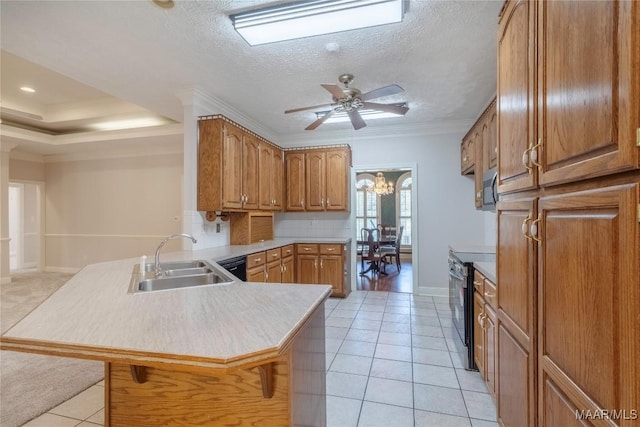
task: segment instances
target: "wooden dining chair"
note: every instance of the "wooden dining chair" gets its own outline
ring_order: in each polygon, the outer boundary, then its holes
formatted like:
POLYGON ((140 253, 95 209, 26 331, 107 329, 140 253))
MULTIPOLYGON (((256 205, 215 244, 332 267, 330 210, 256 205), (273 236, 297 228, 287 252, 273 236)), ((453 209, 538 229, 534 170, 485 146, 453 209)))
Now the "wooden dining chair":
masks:
POLYGON ((358 240, 358 255, 361 259, 361 269, 360 276, 372 271, 375 273, 380 273, 380 267, 381 258, 380 247, 380 231, 376 228, 362 228, 361 233, 360 240, 358 240), (370 264, 369 268, 365 270, 364 264, 367 260, 370 264))
POLYGON ((400 255, 400 251, 402 235, 404 230, 404 226, 400 226, 396 239, 393 245, 385 245, 380 247, 380 253, 382 260, 383 267, 383 272, 386 271, 386 264, 390 264, 394 257, 396 263, 397 271, 400 272, 401 268, 400 255))

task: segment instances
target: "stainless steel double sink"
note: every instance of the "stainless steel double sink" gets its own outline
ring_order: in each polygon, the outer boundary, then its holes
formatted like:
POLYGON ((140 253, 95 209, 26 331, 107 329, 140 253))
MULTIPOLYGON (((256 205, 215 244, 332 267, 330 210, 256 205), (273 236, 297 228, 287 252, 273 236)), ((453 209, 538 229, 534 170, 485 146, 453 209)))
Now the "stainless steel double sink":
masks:
POLYGON ((194 260, 190 261, 180 261, 160 263, 160 274, 156 275, 155 268, 155 264, 145 264, 144 272, 140 270, 140 265, 134 266, 130 288, 130 292, 145 292, 215 284, 229 284, 233 282, 208 262, 203 260, 194 260))

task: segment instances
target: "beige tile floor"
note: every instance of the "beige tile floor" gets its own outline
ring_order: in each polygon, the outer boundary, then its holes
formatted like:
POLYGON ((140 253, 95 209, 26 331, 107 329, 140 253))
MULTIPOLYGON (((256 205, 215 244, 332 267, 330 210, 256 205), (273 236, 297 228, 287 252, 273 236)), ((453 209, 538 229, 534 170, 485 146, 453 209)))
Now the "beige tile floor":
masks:
MULTIPOLYGON (((331 299, 326 303, 327 427, 374 427, 378 426, 411 427, 497 427, 494 404, 479 374, 464 370, 454 346, 447 298, 416 296, 408 294, 367 291, 353 291, 346 300, 331 299)), ((102 381, 22 427, 62 427, 103 425, 104 416, 104 389, 102 381)))

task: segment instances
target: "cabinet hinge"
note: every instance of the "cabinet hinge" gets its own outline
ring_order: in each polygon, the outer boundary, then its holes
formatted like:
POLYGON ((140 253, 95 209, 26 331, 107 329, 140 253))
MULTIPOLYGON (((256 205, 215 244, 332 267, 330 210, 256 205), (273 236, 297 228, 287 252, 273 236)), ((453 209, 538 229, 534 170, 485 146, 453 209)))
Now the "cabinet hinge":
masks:
POLYGON ((636 146, 640 147, 640 128, 637 128, 636 139, 636 146))
POLYGON ((640 204, 638 204, 637 207, 637 220, 640 224, 640 204))

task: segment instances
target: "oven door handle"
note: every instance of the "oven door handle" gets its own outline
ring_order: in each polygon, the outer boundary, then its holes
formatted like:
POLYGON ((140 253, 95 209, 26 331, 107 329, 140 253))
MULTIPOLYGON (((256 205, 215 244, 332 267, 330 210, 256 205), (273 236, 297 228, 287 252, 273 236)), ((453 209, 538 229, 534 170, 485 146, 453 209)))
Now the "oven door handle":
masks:
POLYGON ((464 277, 456 275, 453 271, 450 270, 449 272, 449 276, 454 278, 463 282, 463 283, 466 288, 466 281, 464 277))

